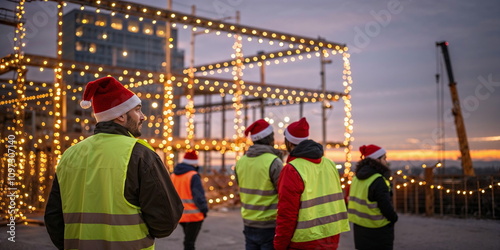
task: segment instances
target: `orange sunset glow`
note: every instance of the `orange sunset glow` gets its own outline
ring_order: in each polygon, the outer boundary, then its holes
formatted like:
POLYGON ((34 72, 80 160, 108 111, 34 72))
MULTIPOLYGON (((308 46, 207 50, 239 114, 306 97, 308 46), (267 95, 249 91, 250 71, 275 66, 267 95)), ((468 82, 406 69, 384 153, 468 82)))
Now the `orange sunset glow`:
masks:
MULTIPOLYGON (((436 150, 422 150, 387 150, 387 156, 389 161, 405 161, 409 160, 414 161, 424 161, 435 160, 438 158, 436 150)), ((487 150, 470 150, 471 157, 473 161, 495 161, 500 160, 500 150, 489 149, 487 150)), ((343 153, 340 149, 335 151, 327 151, 326 156, 337 162, 341 162, 345 159, 343 153)), ((460 156, 460 150, 448 150, 444 152, 445 159, 458 160, 460 156)), ((359 151, 353 150, 352 158, 353 162, 357 162, 360 157, 359 151)))

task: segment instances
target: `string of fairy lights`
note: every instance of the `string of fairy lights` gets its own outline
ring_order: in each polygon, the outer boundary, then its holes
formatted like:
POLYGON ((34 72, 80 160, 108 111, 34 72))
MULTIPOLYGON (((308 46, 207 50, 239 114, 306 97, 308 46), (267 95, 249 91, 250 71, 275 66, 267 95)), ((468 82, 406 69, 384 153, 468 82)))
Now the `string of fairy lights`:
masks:
MULTIPOLYGON (((440 184, 430 184, 423 180, 419 180, 416 178, 412 178, 402 173, 402 170, 398 170, 395 174, 388 179, 396 184, 394 186, 396 190, 408 188, 412 185, 423 186, 429 185, 430 189, 441 190, 448 194, 468 195, 472 195, 476 193, 481 193, 483 194, 489 189, 493 190, 496 187, 500 187, 500 182, 496 182, 492 181, 491 183, 486 186, 469 189, 463 188, 464 189, 456 188, 448 188, 444 186, 446 185, 440 184), (401 181, 399 183, 398 181, 394 182, 395 177, 400 177, 401 181)), ((345 178, 341 178, 342 186, 343 190, 346 186, 351 184, 351 180, 345 178)))
MULTIPOLYGON (((394 181, 394 177, 399 177, 403 180, 401 183, 395 182, 395 186, 396 190, 404 189, 408 189, 412 186, 424 186, 429 185, 430 189, 433 190, 443 191, 446 194, 450 195, 457 194, 455 195, 471 196, 475 194, 485 194, 489 190, 493 191, 495 187, 500 189, 500 182, 492 182, 486 186, 469 189, 461 188, 448 188, 441 184, 429 184, 422 180, 418 180, 415 178, 411 178, 403 174, 401 170, 398 170, 394 176, 390 177, 390 181, 394 181)), ((215 198, 209 199, 209 204, 216 204, 232 199, 236 197, 236 193, 230 193, 230 194, 215 198)), ((345 189, 347 185, 351 185, 351 180, 346 177, 342 177, 341 180, 342 186, 341 184, 342 189, 345 189)), ((234 185, 234 175, 231 175, 231 179, 226 185, 230 187, 234 185)), ((207 189, 211 191, 216 188, 212 185, 207 189)), ((203 182, 208 182, 209 180, 206 176, 203 182)))
POLYGON ((63 27, 62 29, 63 21, 63 6, 65 5, 60 2, 57 5, 57 61, 59 62, 54 69, 55 76, 53 90, 54 88, 53 105, 53 113, 54 117, 53 130, 53 141, 52 148, 56 157, 53 163, 56 163, 62 154, 64 148, 61 146, 61 142, 64 131, 64 125, 63 120, 65 101, 65 85, 63 81, 62 63, 61 62, 62 58, 63 34, 63 27))
POLYGON ((395 189, 400 189, 407 188, 411 185, 417 185, 421 186, 430 185, 431 189, 441 190, 448 194, 455 193, 459 195, 472 195, 475 193, 485 193, 489 189, 493 189, 495 186, 500 187, 500 182, 496 183, 492 181, 488 186, 475 188, 476 189, 461 189, 449 188, 445 188, 445 186, 441 184, 430 184, 423 180, 418 180, 415 178, 411 178, 404 174, 402 170, 398 170, 395 175, 402 178, 405 182, 395 185, 395 189))
MULTIPOLYGON (((232 56, 236 62, 232 72, 234 83, 234 91, 232 101, 235 114, 234 117, 234 124, 235 134, 233 134, 233 138, 236 142, 235 152, 243 152, 245 145, 245 141, 244 130, 242 109, 243 105, 242 103, 243 97, 242 89, 245 84, 243 77, 242 61, 243 57, 241 38, 238 34, 234 35, 235 41, 233 45, 233 48, 235 52, 232 56)), ((241 154, 237 155, 237 161, 241 154)))
MULTIPOLYGON (((73 1, 57 1, 57 37, 56 58, 26 54, 22 49, 26 45, 21 41, 27 33, 23 23, 19 21, 16 30, 14 54, 4 57, 0 62, 0 70, 16 69, 17 78, 1 85, 5 88, 9 87, 15 91, 7 94, 8 99, 0 100, 0 105, 11 105, 15 115, 15 125, 6 129, 15 133, 18 145, 17 173, 19 177, 16 183, 24 190, 15 197, 20 201, 16 209, 18 218, 25 219, 24 211, 32 212, 44 204, 49 181, 53 176, 55 163, 67 145, 73 145, 84 139, 83 135, 71 135, 65 134, 66 119, 64 111, 67 102, 78 102, 84 87, 64 82, 64 77, 76 74, 83 76, 90 75, 96 78, 111 75, 124 83, 126 88, 136 89, 139 97, 152 100, 157 104, 162 103, 161 117, 147 116, 148 126, 155 129, 154 134, 161 138, 147 138, 148 142, 165 152, 167 166, 172 167, 174 163, 174 151, 189 149, 241 152, 246 146, 246 139, 243 134, 243 96, 277 100, 267 105, 283 105, 329 101, 344 101, 345 122, 344 142, 335 145, 327 144, 328 149, 343 147, 346 155, 345 174, 350 175, 351 147, 353 124, 351 113, 350 95, 352 80, 348 49, 345 45, 225 22, 137 4, 118 1, 73 1), (127 18, 131 16, 138 16, 140 22, 150 20, 153 25, 160 21, 166 21, 174 28, 198 30, 219 35, 226 33, 227 37, 234 39, 232 59, 226 61, 192 67, 184 71, 184 75, 169 74, 118 67, 111 67, 62 59, 63 49, 63 10, 67 3, 73 3, 93 8, 97 14, 108 10, 111 16, 121 13, 127 18), (322 93, 312 89, 286 87, 278 85, 255 83, 243 80, 243 70, 266 65, 298 62, 305 59, 322 57, 341 56, 343 61, 342 79, 344 90, 340 92, 329 91, 322 93), (197 111, 194 107, 194 91, 206 92, 223 96, 231 95, 235 134, 229 139, 194 139, 194 116, 197 111), (176 106, 173 101, 174 97, 174 87, 187 88, 186 98, 188 101, 184 108, 186 119, 186 139, 174 138, 173 129, 176 106), (26 108, 43 112, 48 115, 37 124, 37 131, 51 131, 39 136, 23 134, 25 113, 26 108), (258 55, 243 56, 243 41, 280 46, 285 49, 258 55), (28 67, 37 68, 40 72, 54 70, 54 83, 26 81, 26 74, 28 67), (156 84, 163 85, 163 93, 144 92, 141 87, 156 84), (232 79, 217 78, 213 75, 231 72, 232 79), (27 140, 32 141, 31 147, 36 150, 25 153, 27 140), (48 147, 53 148, 50 155, 42 150, 48 147)), ((17 19, 22 20, 25 13, 24 7, 26 0, 19 0, 17 8, 17 19)), ((236 194, 232 193, 221 197, 210 199, 209 203, 219 203, 235 198, 236 194)), ((81 124, 84 129, 89 130, 92 120, 83 118, 73 118, 75 123, 81 124)), ((0 203, 4 208, 7 201, 3 195, 0 203)), ((228 186, 234 186, 234 176, 231 176, 228 186)), ((285 149, 282 145, 277 148, 285 149)))
MULTIPOLYGON (((268 98, 284 100, 288 100, 290 104, 302 102, 319 102, 325 98, 332 101, 338 101, 341 97, 347 105, 345 109, 346 113, 345 124, 348 137, 352 132, 352 120, 350 117, 350 104, 348 95, 338 92, 329 92, 324 95, 311 90, 299 89, 289 89, 285 87, 269 85, 263 86, 258 83, 245 82, 247 83, 241 87, 245 96, 253 96, 259 98, 268 98)), ((197 78, 193 80, 195 88, 201 91, 205 91, 223 94, 234 94, 235 83, 226 79, 206 78, 197 78)), ((148 72, 147 75, 140 71, 137 71, 131 75, 138 76, 152 77, 149 79, 137 81, 132 77, 128 78, 132 81, 124 86, 128 88, 136 88, 148 85, 155 84, 156 81, 163 82, 165 78, 164 74, 148 72)), ((68 75, 72 73, 71 69, 77 70, 82 68, 82 72, 100 72, 101 76, 108 72, 103 72, 102 66, 97 66, 86 64, 77 64, 73 63, 67 66, 63 65, 63 69, 68 75)), ((27 55, 25 60, 28 65, 48 67, 57 65, 55 60, 44 58, 37 56, 27 55)), ((73 87, 67 84, 65 94, 70 94, 73 101, 77 100, 79 95, 83 91, 83 87, 73 87)), ((190 80, 190 77, 180 76, 172 76, 170 81, 174 81, 177 87, 185 87, 190 80)), ((161 95, 157 93, 137 92, 140 97, 144 96, 148 99, 152 98, 156 100, 160 101, 161 95)), ((124 69, 117 78, 120 80, 125 80, 132 73, 124 69)), ((48 95, 43 95, 38 98, 44 98, 48 95)), ((98 77, 98 73, 94 73, 94 76, 98 77)), ((155 128, 159 126, 157 121, 155 128)), ((163 148, 166 145, 158 145, 163 148)), ((45 87, 49 84, 43 83, 45 87)), ((343 145, 347 145, 347 140, 343 145)), ((280 104, 277 101, 276 105, 280 104)))
POLYGON ((8 131, 14 134, 2 139, 2 145, 6 145, 9 140, 14 147, 13 155, 10 159, 13 164, 6 164, 7 160, 2 159, 2 171, 15 171, 18 175, 8 179, 6 178, 2 180, 6 183, 2 187, 1 191, 2 195, 0 199, 0 203, 4 209, 10 208, 9 213, 5 213, 5 218, 13 217, 17 220, 27 218, 22 208, 27 206, 26 200, 28 193, 15 193, 15 200, 7 196, 10 193, 6 190, 25 190, 26 186, 23 175, 26 165, 26 155, 24 125, 25 110, 27 106, 25 89, 25 79, 26 67, 22 63, 24 57, 23 48, 26 44, 22 41, 26 35, 26 29, 22 21, 25 14, 25 0, 20 0, 16 8, 16 16, 17 22, 14 40, 14 56, 11 62, 16 68, 16 100, 11 104, 14 111, 14 127, 8 127, 8 131), (6 187, 8 182, 9 187, 6 187), (6 139, 10 137, 13 139, 6 139))
MULTIPOLYGON (((137 71, 136 75, 139 75, 140 73, 141 72, 137 71)), ((85 69, 88 70, 88 66, 89 65, 85 66, 85 69)), ((100 66, 99 71, 102 71, 102 67, 101 68, 100 66)), ((70 72, 72 71, 68 70, 68 74, 72 73, 70 72)), ((84 74, 84 71, 81 71, 81 74, 84 74)), ((130 81, 133 82, 133 78, 131 78, 130 81)), ((312 102, 316 101, 315 100, 313 97, 312 102)), ((98 75, 96 72, 95 76, 98 77, 98 75)), ((306 103, 308 101, 307 98, 305 99, 306 103)), ((44 60, 44 64, 47 64, 46 60, 45 62, 44 60)), ((282 96, 279 96, 279 98, 282 98, 282 96)), ((128 72, 124 71, 125 74, 128 72)), ((74 64, 72 66, 74 69, 74 64)), ((121 79, 122 79, 122 77, 118 77, 121 79)), ((41 70, 44 68, 40 68, 41 70)), ((139 85, 140 87, 140 83, 139 81, 139 85)), ((286 91, 285 89, 285 93, 286 95, 286 91)), ((272 98, 275 96, 271 96, 272 98)), ((199 88, 202 89, 202 87, 199 88)), ((248 93, 249 92, 245 93, 248 94, 248 93)), ((263 96, 266 97, 266 95, 263 96)), ((309 54, 308 56, 310 56, 309 54)), ((212 87, 211 89, 213 89, 212 87)), ((217 86, 217 83, 216 84, 217 86)))

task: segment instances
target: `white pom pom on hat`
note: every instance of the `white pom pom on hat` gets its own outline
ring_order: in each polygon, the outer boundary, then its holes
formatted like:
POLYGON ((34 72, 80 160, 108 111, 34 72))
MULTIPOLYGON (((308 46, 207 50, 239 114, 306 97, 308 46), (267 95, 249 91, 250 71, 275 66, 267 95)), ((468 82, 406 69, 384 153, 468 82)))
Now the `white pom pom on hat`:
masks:
POLYGON ((87 101, 83 100, 80 102, 80 105, 83 109, 87 109, 91 107, 91 101, 87 101))

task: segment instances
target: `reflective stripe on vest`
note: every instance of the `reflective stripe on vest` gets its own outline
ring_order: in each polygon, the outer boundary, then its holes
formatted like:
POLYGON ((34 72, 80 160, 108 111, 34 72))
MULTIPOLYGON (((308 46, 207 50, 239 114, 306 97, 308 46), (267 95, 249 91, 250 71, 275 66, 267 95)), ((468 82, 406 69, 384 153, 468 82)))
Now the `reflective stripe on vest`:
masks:
POLYGON ((184 174, 180 175, 172 174, 171 179, 181 199, 184 206, 183 214, 179 222, 196 222, 204 220, 204 215, 200 211, 194 202, 192 194, 191 185, 192 176, 198 173, 195 171, 189 171, 184 174))
POLYGON ((304 191, 301 195, 300 199, 301 203, 299 211, 297 226, 291 241, 294 242, 304 242, 316 240, 329 237, 350 230, 347 218, 347 211, 343 197, 338 170, 333 162, 323 156, 321 163, 317 164, 311 162, 304 159, 298 158, 289 163, 296 169, 304 182, 304 191))
POLYGON ((258 225, 264 227, 274 227, 276 222, 278 196, 274 186, 271 181, 270 176, 270 166, 277 157, 276 155, 269 153, 265 153, 256 157, 249 157, 245 155, 237 162, 235 167, 238 178, 238 183, 240 190, 240 196, 242 204, 241 211, 242 216, 245 223, 248 224, 258 225))
POLYGON ((128 164, 134 146, 139 140, 128 136, 101 133, 90 137, 69 148, 64 153, 56 169, 60 188, 64 221, 65 225, 64 236, 64 243, 65 249, 154 249, 154 239, 148 237, 148 229, 140 215, 140 208, 129 203, 124 196, 124 188, 128 164))
POLYGON ((361 180, 354 176, 350 189, 349 200, 348 206, 349 220, 354 223, 364 227, 373 228, 379 228, 384 226, 390 223, 382 214, 378 206, 377 202, 373 202, 368 199, 368 194, 370 185, 378 178, 380 177, 384 178, 384 181, 390 190, 390 183, 381 174, 378 173, 373 175, 367 179, 361 180))

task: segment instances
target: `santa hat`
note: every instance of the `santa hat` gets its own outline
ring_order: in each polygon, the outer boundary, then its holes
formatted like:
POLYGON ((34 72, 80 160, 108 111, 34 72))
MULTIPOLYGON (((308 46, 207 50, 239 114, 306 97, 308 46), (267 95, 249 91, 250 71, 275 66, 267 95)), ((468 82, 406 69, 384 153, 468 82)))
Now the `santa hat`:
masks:
POLYGON ((182 162, 183 163, 191 165, 198 165, 198 156, 196 151, 194 150, 190 150, 185 153, 184 158, 182 162))
POLYGON ((364 145, 359 148, 359 149, 361 153, 364 158, 368 158, 377 159, 386 154, 386 150, 378 146, 371 144, 369 145, 364 145))
POLYGON ((259 119, 249 126, 245 131, 245 136, 249 136, 247 135, 250 134, 252 135, 250 136, 252 141, 257 141, 264 138, 269 135, 273 133, 273 129, 271 125, 266 121, 263 119, 259 119))
POLYGON ((307 140, 309 135, 309 125, 304 116, 303 118, 302 118, 298 121, 291 123, 286 129, 284 133, 286 139, 293 144, 297 145, 302 141, 307 140))
POLYGON ((112 77, 104 77, 93 81, 89 82, 86 87, 83 95, 83 99, 80 104, 81 108, 87 109, 93 106, 93 108, 97 122, 108 121, 112 120, 126 113, 141 103, 141 99, 131 91, 125 88, 122 84, 112 77))

